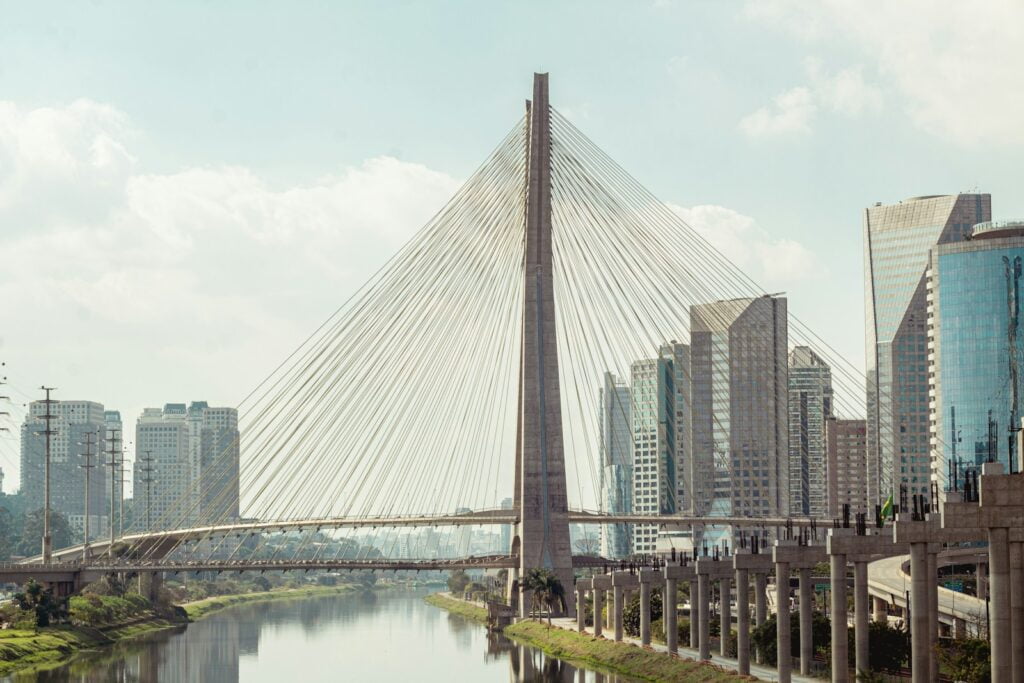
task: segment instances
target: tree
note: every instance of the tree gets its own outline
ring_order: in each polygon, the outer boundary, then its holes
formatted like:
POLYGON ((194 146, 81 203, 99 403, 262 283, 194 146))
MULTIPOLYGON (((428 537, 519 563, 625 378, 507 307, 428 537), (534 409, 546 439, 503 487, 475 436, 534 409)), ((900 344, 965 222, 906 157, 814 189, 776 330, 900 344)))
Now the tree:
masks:
POLYGON ((566 609, 565 591, 560 581, 549 569, 531 569, 524 578, 521 589, 532 592, 533 606, 540 605, 546 609, 549 625, 551 622, 551 615, 554 610, 562 611, 566 609))
MULTIPOLYGON (((640 632, 640 599, 638 595, 633 597, 625 607, 623 611, 623 628, 628 635, 635 636, 639 636, 640 632)), ((651 623, 663 618, 663 604, 661 592, 658 590, 653 590, 651 594, 650 606, 651 616, 651 623)))
MULTIPOLYGON (((873 672, 899 673, 904 663, 909 659, 911 647, 909 633, 900 628, 896 628, 880 622, 870 622, 869 627, 869 642, 868 651, 870 672, 862 672, 866 674, 873 672)), ((855 666, 855 632, 852 628, 848 630, 848 660, 851 667, 855 666)))
POLYGON ((939 654, 940 660, 954 680, 970 683, 980 683, 990 681, 991 674, 990 646, 986 640, 970 638, 954 641, 947 646, 940 649, 939 654))
MULTIPOLYGON (((25 514, 20 539, 15 549, 16 554, 24 556, 33 556, 41 553, 43 530, 43 522, 44 512, 42 508, 25 514)), ((72 534, 68 521, 64 515, 51 509, 50 513, 51 543, 53 550, 69 546, 71 542, 72 534)))
POLYGON ((574 543, 574 547, 580 554, 588 556, 597 556, 600 548, 600 541, 598 535, 593 532, 584 532, 574 543))
POLYGON ((447 582, 449 591, 454 595, 458 595, 464 592, 466 586, 470 583, 470 579, 464 570, 459 569, 451 572, 447 582))
POLYGON ((16 533, 14 517, 9 509, 5 507, 0 507, 0 560, 8 560, 11 556, 16 544, 17 537, 16 533))
MULTIPOLYGON (((772 666, 777 666, 778 657, 777 652, 776 615, 771 615, 762 625, 754 629, 751 635, 751 642, 759 651, 764 653, 765 661, 772 666)), ((812 645, 815 650, 826 650, 829 646, 831 635, 831 627, 830 620, 820 613, 814 612, 812 623, 812 645)), ((799 657, 800 640, 799 635, 799 619, 791 617, 791 657, 799 657)))
POLYGON ((37 627, 44 627, 49 626, 52 620, 61 614, 61 606, 54 597, 50 589, 44 589, 35 579, 30 579, 26 585, 24 591, 15 594, 14 601, 22 610, 29 611, 34 613, 37 627))

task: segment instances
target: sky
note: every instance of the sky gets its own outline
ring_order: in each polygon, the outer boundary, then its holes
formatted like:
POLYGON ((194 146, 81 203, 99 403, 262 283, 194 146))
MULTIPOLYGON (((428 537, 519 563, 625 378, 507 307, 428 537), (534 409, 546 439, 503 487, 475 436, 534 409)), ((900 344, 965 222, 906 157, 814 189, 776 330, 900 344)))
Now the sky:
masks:
POLYGON ((234 406, 436 211, 521 117, 534 71, 550 72, 552 104, 654 193, 672 206, 766 289, 788 295, 790 309, 857 366, 863 366, 862 209, 921 194, 991 192, 996 219, 1023 218, 1024 4, 1008 0, 980 4, 938 1, 586 2, 10 2, 0 2, 0 307, 0 361, 7 379, 0 405, 0 459, 6 492, 18 489, 18 428, 26 401, 41 397, 40 385, 56 386, 56 398, 98 400, 132 423, 144 407, 196 400, 234 406))

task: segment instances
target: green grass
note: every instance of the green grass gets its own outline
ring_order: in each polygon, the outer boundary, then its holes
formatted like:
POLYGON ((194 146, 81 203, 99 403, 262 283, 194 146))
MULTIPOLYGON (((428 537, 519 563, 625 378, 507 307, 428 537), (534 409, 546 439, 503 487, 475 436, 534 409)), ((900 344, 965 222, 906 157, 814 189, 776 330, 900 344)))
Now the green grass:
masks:
POLYGON ((715 665, 684 658, 674 657, 627 643, 616 642, 554 627, 539 622, 523 621, 507 627, 504 631, 505 635, 524 644, 540 649, 552 656, 583 666, 612 672, 647 681, 691 681, 722 682, 749 681, 758 679, 722 670, 715 665))
POLYGON ((441 608, 453 613, 471 620, 486 624, 487 622, 487 611, 486 609, 459 599, 455 599, 440 593, 433 593, 424 598, 425 602, 433 606, 441 608))
POLYGON ((278 600, 306 598, 322 595, 347 593, 357 590, 356 586, 349 584, 334 586, 322 586, 228 595, 211 597, 181 605, 186 611, 190 620, 197 620, 205 617, 217 611, 240 604, 278 600))

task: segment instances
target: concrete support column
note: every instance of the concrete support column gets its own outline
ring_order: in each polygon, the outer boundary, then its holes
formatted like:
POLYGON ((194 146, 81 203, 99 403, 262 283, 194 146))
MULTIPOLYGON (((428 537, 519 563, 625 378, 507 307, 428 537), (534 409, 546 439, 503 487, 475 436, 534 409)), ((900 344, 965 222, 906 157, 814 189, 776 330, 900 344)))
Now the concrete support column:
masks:
POLYGON ((939 623, 937 573, 937 555, 938 545, 935 543, 934 552, 930 548, 927 557, 927 584, 929 607, 929 631, 932 645, 929 649, 929 675, 931 681, 939 681, 939 665, 937 644, 939 635, 939 623))
POLYGON ((811 568, 799 568, 799 627, 800 649, 800 674, 805 675, 810 674, 811 662, 813 658, 812 621, 812 605, 813 587, 811 583, 811 568))
POLYGON ((640 570, 640 636, 642 645, 649 646, 651 642, 651 594, 652 582, 656 575, 655 570, 640 570))
POLYGON ((880 623, 887 623, 888 618, 887 613, 887 604, 885 600, 877 597, 872 597, 873 607, 873 612, 872 617, 873 621, 880 623))
POLYGON ((1014 683, 1021 683, 1024 679, 1024 549, 1020 542, 1010 543, 1009 552, 1011 623, 1011 665, 1014 683))
POLYGON ((593 622, 594 633, 595 637, 601 637, 603 629, 603 614, 602 614, 604 598, 604 590, 595 586, 592 596, 593 600, 593 609, 594 613, 593 622))
POLYGON ((749 574, 747 569, 736 569, 737 609, 737 649, 738 671, 740 675, 749 675, 750 669, 750 657, 749 644, 750 640, 749 581, 749 574))
POLYGON ((988 596, 988 567, 987 563, 978 563, 976 570, 976 592, 978 599, 979 599, 984 601, 988 596))
POLYGON ((689 581, 690 604, 690 620, 689 647, 692 649, 699 649, 700 613, 698 604, 699 592, 699 582, 696 580, 689 581))
POLYGON ((868 584, 867 561, 854 561, 854 600, 855 622, 855 667, 857 676, 869 672, 869 603, 868 584))
POLYGON ((669 653, 674 654, 678 653, 677 592, 677 580, 673 578, 668 578, 665 582, 665 594, 663 597, 663 621, 665 629, 667 649, 669 653))
MULTIPOLYGON (((763 572, 755 572, 755 626, 761 626, 767 620, 767 575, 763 572)), ((758 664, 764 664, 763 652, 758 650, 756 654, 756 660, 758 664)))
POLYGON ((623 640, 623 620, 624 598, 624 590, 622 586, 613 586, 613 617, 614 641, 619 642, 623 640))
POLYGON ((912 648, 911 657, 912 679, 913 683, 928 683, 930 674, 930 652, 932 639, 929 632, 929 603, 927 595, 927 543, 910 543, 911 597, 910 616, 912 648))
POLYGON ((729 656, 729 649, 731 626, 731 579, 723 577, 720 581, 720 598, 721 602, 720 617, 720 655, 725 656, 729 656))
POLYGON ((777 653, 778 663, 777 667, 780 683, 791 683, 791 634, 790 611, 790 596, 789 581, 790 571, 788 562, 776 562, 776 594, 777 616, 777 653))
POLYGON ((609 632, 613 632, 614 626, 614 616, 613 612, 614 598, 613 590, 610 588, 606 591, 605 598, 605 608, 606 612, 605 619, 605 627, 609 632))
POLYGON ((699 658, 703 660, 710 659, 709 605, 710 600, 709 591, 709 578, 707 574, 698 574, 698 597, 699 629, 698 642, 699 658))
POLYGON ((831 610, 831 627, 832 679, 834 683, 845 683, 849 680, 848 651, 848 621, 846 571, 846 556, 841 554, 831 554, 830 559, 831 610))
POLYGON ((583 587, 577 584, 576 589, 576 598, 577 626, 578 632, 583 633, 585 630, 585 608, 586 592, 583 587))
POLYGON ((1010 586, 1008 528, 989 528, 988 533, 989 540, 990 602, 990 634, 992 673, 992 683, 1010 683, 1012 676, 1011 649, 1010 586))

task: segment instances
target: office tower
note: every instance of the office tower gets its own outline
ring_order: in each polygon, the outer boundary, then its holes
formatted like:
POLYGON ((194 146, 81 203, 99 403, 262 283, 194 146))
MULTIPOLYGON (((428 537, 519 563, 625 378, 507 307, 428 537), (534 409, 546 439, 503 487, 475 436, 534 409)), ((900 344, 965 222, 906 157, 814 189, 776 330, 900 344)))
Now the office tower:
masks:
POLYGON ((691 414, 690 346, 673 340, 660 348, 661 357, 671 360, 673 370, 675 431, 676 459, 676 494, 675 509, 679 512, 690 512, 694 497, 689 493, 692 489, 694 476, 693 462, 690 456, 691 414))
POLYGON ((832 387, 830 367, 807 346, 797 346, 789 354, 788 382, 789 446, 789 514, 821 517, 827 513, 826 482, 826 446, 825 423, 832 413, 832 387))
POLYGON ((1021 426, 1022 391, 1020 369, 1024 347, 1024 330, 1020 324, 1024 251, 1024 223, 980 223, 964 241, 943 243, 932 247, 929 260, 928 319, 929 323, 928 368, 933 383, 931 407, 933 456, 931 476, 941 492, 953 487, 962 488, 964 470, 989 461, 1002 462, 1008 471, 1020 471, 1021 459, 1014 434, 1021 426))
POLYGON ((873 505, 869 510, 867 478, 867 454, 866 421, 854 419, 839 419, 831 417, 826 420, 827 465, 827 502, 825 514, 833 518, 840 517, 844 503, 850 506, 851 514, 873 512, 873 505))
MULTIPOLYGON (((656 358, 635 361, 631 367, 631 419, 633 439, 633 513, 647 515, 668 515, 676 513, 676 462, 677 452, 675 428, 675 374, 671 357, 661 356, 656 358)), ((633 530, 633 550, 635 554, 655 553, 659 528, 657 524, 636 524, 633 530)))
MULTIPOLYGON (((95 454, 103 448, 106 436, 103 405, 90 401, 54 401, 51 405, 51 413, 54 417, 50 422, 51 436, 50 445, 50 508, 66 517, 71 527, 78 533, 83 531, 85 511, 85 471, 80 465, 84 464, 86 433, 92 433, 92 465, 99 465, 103 460, 95 454)), ((32 401, 21 430, 21 491, 25 498, 27 512, 42 509, 44 503, 45 437, 46 422, 43 418, 47 411, 45 401, 32 401)), ((92 468, 90 476, 90 537, 95 537, 107 524, 109 472, 100 466, 92 468)))
MULTIPOLYGON (((504 553, 508 553, 511 548, 511 524, 502 524, 500 531, 500 545, 499 552, 504 553)), ((513 505, 513 499, 509 497, 502 500, 500 506, 502 511, 512 515, 513 505)))
POLYGON ((962 241, 976 224, 991 219, 991 197, 987 194, 963 194, 917 197, 892 205, 877 204, 864 210, 865 256, 868 476, 868 495, 871 506, 883 502, 891 493, 898 504, 901 484, 906 486, 907 495, 929 494, 930 450, 927 305, 925 276, 930 250, 934 245, 962 241))
MULTIPOLYGON (((600 395, 601 408, 600 419, 600 475, 602 511, 611 514, 628 514, 632 513, 633 483, 633 446, 630 389, 613 374, 606 371, 600 395)), ((631 555, 632 549, 630 524, 606 524, 601 526, 601 556, 609 558, 625 558, 631 555)))
POLYGON ((239 435, 236 408, 211 408, 204 402, 194 402, 189 406, 183 403, 168 403, 162 408, 147 408, 138 419, 136 427, 136 454, 149 459, 152 481, 147 495, 144 479, 147 475, 143 468, 135 468, 136 526, 145 528, 148 518, 151 529, 170 528, 238 519, 239 510, 239 435))
MULTIPOLYGON (((784 297, 767 296, 737 299, 692 306, 690 310, 692 407, 692 453, 699 480, 694 482, 696 512, 710 516, 747 515, 755 517, 784 515, 788 510, 788 464, 787 301, 784 297)), ((713 543, 730 540, 731 529, 706 531, 705 538, 713 543)))

